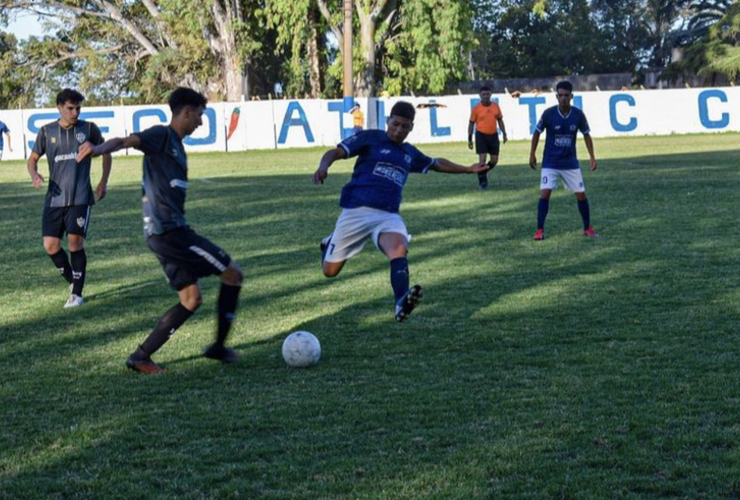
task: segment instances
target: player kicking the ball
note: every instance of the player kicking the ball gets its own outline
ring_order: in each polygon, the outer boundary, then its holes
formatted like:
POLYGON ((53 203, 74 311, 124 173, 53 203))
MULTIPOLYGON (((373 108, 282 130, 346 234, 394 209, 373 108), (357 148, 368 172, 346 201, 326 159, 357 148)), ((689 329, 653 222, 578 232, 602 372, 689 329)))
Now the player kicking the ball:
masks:
POLYGON ((394 104, 387 122, 387 131, 371 130, 361 131, 339 143, 337 147, 329 150, 322 156, 319 166, 313 176, 313 184, 322 184, 327 177, 329 168, 336 160, 357 157, 351 180, 343 187, 339 203, 342 210, 332 234, 321 242, 323 274, 327 277, 334 277, 338 275, 347 260, 362 250, 367 239, 371 237, 377 248, 390 260, 390 279, 395 298, 395 317, 400 323, 406 319, 422 298, 422 288, 418 285, 409 288, 409 274, 407 258, 409 235, 404 220, 398 213, 402 197, 402 191, 409 173, 425 173, 430 170, 446 173, 461 174, 485 172, 489 167, 478 164, 466 167, 442 158, 430 158, 411 145, 404 142, 413 127, 415 109, 410 103, 401 101, 394 104))
POLYGON ((136 148, 145 154, 143 166, 143 211, 144 231, 148 246, 158 258, 170 284, 178 293, 179 303, 165 313, 145 341, 127 358, 126 365, 132 370, 149 373, 161 372, 163 368, 153 362, 150 356, 166 343, 172 334, 194 314, 202 302, 198 279, 210 275, 218 275, 222 281, 218 302, 218 322, 216 340, 204 353, 205 357, 228 363, 236 361, 237 355, 233 349, 225 347, 225 342, 236 312, 243 276, 240 268, 225 251, 193 231, 186 222, 184 215, 188 168, 182 139, 193 133, 202 123, 202 115, 208 102, 203 95, 189 88, 177 88, 168 99, 172 115, 169 126, 158 125, 124 138, 114 138, 98 146, 87 142, 81 146, 77 162, 89 155, 108 154, 124 148, 136 148))

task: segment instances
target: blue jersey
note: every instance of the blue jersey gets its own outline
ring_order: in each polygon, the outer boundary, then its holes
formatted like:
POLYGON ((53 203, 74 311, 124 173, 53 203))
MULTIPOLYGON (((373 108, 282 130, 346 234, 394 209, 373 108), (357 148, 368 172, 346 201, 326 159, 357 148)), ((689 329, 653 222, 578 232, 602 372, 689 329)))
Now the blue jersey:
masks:
POLYGON ((590 133, 590 128, 584 113, 578 108, 572 107, 567 115, 563 115, 558 105, 545 110, 536 126, 536 131, 541 132, 546 131, 546 138, 542 164, 542 168, 548 168, 560 170, 580 169, 576 154, 576 137, 579 130, 585 135, 590 133))
POLYGON ((10 131, 7 126, 4 122, 0 121, 0 151, 4 149, 4 135, 10 133, 10 131))
POLYGON ((341 208, 369 207, 393 213, 398 213, 402 197, 402 190, 410 172, 426 173, 436 160, 423 154, 415 147, 407 143, 397 144, 390 139, 385 131, 377 130, 365 130, 357 133, 338 144, 345 152, 348 158, 357 157, 351 180, 343 187, 340 202, 341 208))

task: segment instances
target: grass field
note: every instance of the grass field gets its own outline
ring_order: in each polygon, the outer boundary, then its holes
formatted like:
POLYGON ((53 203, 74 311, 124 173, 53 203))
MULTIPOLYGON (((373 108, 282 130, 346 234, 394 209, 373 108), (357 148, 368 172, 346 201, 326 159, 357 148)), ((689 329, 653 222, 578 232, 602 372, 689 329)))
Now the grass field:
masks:
MULTIPOLYGON (((221 365, 198 356, 214 336, 217 278, 203 280, 204 306, 154 357, 169 370, 160 376, 145 376, 125 370, 124 360, 176 299, 143 241, 140 220, 140 157, 116 158, 108 197, 94 209, 88 243, 88 275, 83 308, 63 310, 67 290, 41 246, 40 221, 43 193, 32 189, 22 162, 2 162, 0 180, 0 499, 445 499, 740 499, 740 379, 738 201, 740 153, 737 134, 595 140, 600 169, 584 174, 598 240, 583 239, 574 196, 559 189, 552 198, 545 242, 533 242, 539 175, 527 168, 528 142, 507 143, 488 192, 477 191, 475 176, 411 176, 402 210, 413 237, 409 257, 412 281, 424 285, 425 300, 404 325, 395 323, 386 259, 370 245, 332 281, 320 273, 318 243, 334 226, 340 189, 351 173, 351 162, 336 163, 326 184, 316 187, 309 181, 323 150, 298 150, 192 155, 187 215, 193 228, 229 251, 247 274, 231 343, 242 355, 237 365, 221 365), (308 370, 288 369, 279 355, 283 338, 294 330, 310 330, 322 340, 321 364, 308 370)), ((429 154, 471 164, 474 157, 462 143, 421 147, 429 154)))

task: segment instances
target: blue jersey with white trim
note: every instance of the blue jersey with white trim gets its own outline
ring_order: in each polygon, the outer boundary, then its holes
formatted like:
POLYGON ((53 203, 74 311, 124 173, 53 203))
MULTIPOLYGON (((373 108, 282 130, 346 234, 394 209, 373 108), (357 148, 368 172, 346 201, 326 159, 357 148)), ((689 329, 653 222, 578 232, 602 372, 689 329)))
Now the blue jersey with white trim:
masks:
POLYGON ((377 130, 368 130, 359 132, 338 144, 345 152, 348 158, 357 157, 351 180, 343 187, 339 205, 349 209, 365 206, 393 213, 398 213, 402 197, 402 190, 410 173, 426 173, 436 160, 427 156, 408 143, 397 144, 390 139, 385 131, 377 130))
POLYGON ((546 130, 546 137, 542 163, 542 168, 548 168, 560 170, 580 169, 576 153, 576 139, 578 131, 585 135, 590 133, 590 128, 585 115, 579 108, 571 107, 567 115, 563 115, 558 105, 545 110, 536 126, 536 130, 541 133, 546 130))

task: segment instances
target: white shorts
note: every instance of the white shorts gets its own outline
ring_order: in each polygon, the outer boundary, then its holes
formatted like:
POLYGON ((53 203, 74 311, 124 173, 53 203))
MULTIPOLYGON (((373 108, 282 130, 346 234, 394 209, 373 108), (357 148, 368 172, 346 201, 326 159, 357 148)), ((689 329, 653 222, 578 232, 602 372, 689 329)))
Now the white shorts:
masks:
POLYGON ((334 231, 330 237, 324 262, 343 262, 360 252, 363 248, 367 239, 371 237, 376 247, 380 249, 378 240, 381 233, 397 233, 403 235, 408 243, 410 238, 403 218, 397 213, 392 213, 367 207, 361 207, 353 209, 343 209, 337 220, 334 231))
POLYGON ((585 192, 585 188, 581 170, 577 169, 560 170, 558 169, 543 168, 541 171, 541 179, 540 190, 548 189, 553 190, 557 189, 558 185, 558 178, 561 178, 566 189, 574 193, 581 193, 585 192))
POLYGON ((2 160, 3 153, 3 149, 1 147, 0 149, 0 160, 2 160))

